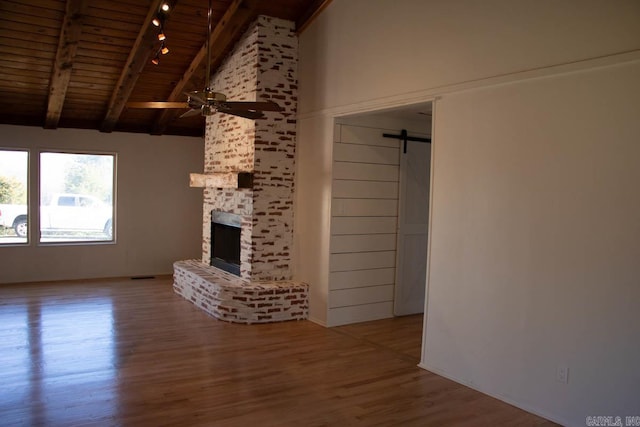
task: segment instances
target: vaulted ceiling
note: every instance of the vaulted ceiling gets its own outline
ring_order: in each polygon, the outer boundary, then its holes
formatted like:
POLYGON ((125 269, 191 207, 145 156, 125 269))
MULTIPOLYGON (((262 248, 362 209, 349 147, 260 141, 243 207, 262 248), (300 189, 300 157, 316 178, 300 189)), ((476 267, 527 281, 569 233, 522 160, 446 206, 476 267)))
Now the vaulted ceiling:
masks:
MULTIPOLYGON (((178 135, 203 135, 204 117, 178 118, 186 110, 170 109, 159 110, 127 108, 127 102, 171 101, 187 101, 184 92, 204 89, 208 1, 203 0, 1 0, 0 5, 0 123, 54 128, 74 128, 97 129, 105 132, 120 131, 178 135), (151 62, 160 48, 158 37, 159 29, 151 23, 165 3, 170 7, 164 18, 165 45, 170 51, 165 55, 159 54, 159 63, 155 65, 151 62)), ((213 73, 251 22, 260 14, 294 21, 299 33, 330 0, 212 0, 211 64, 213 73)))

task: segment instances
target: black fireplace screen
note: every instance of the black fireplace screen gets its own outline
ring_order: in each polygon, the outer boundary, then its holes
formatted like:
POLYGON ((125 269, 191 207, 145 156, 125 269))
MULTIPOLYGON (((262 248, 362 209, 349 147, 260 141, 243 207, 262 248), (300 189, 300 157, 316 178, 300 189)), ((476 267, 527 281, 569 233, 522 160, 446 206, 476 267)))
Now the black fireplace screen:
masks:
POLYGON ((240 219, 238 215, 221 212, 212 212, 211 235, 211 265, 236 275, 240 276, 240 238, 241 234, 240 219))

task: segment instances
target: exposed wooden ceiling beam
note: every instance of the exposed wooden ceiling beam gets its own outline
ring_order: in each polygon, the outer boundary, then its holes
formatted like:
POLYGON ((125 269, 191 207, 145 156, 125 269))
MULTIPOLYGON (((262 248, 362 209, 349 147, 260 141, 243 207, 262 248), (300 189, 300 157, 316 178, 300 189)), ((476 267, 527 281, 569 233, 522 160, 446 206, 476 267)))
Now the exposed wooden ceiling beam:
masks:
POLYGON ((313 0, 309 6, 296 21, 296 32, 298 35, 302 33, 313 20, 330 4, 332 0, 313 0))
POLYGON ((189 108, 189 104, 186 102, 162 102, 164 101, 156 102, 152 101, 150 102, 127 102, 126 105, 129 108, 139 108, 143 109, 148 108, 159 108, 157 109, 175 108, 184 109, 189 108))
POLYGON ((82 22, 88 7, 89 0, 67 0, 65 14, 61 30, 56 56, 51 75, 49 89, 47 109, 44 127, 50 129, 56 129, 59 121, 71 76, 73 64, 82 30, 82 22))
MULTIPOLYGON (((157 40, 157 31, 151 22, 159 10, 161 5, 166 0, 153 0, 146 17, 128 57, 110 100, 105 117, 99 129, 103 132, 112 132, 116 125, 128 99, 133 91, 140 75, 153 51, 157 48, 156 44, 157 40)), ((170 7, 170 12, 175 7, 177 0, 166 1, 170 7)))
MULTIPOLYGON (((256 15, 257 5, 257 0, 233 0, 218 23, 212 31, 209 42, 212 47, 212 52, 211 65, 214 70, 221 61, 228 47, 239 34, 256 15)), ((187 90, 187 86, 191 80, 197 77, 204 78, 198 75, 198 71, 202 72, 201 66, 207 55, 206 42, 200 49, 183 75, 177 83, 166 101, 174 102, 183 96, 183 92, 187 90)), ((170 122, 175 119, 179 111, 173 110, 164 110, 158 116, 153 126, 151 134, 162 134, 170 122)))

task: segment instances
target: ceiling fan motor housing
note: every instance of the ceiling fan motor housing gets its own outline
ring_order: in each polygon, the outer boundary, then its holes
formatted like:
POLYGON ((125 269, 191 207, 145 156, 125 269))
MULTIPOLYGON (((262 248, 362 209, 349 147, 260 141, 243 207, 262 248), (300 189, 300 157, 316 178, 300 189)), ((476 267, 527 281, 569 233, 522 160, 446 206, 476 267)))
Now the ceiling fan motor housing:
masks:
POLYGON ((216 92, 211 91, 207 88, 205 91, 207 101, 210 102, 223 102, 227 100, 227 98, 224 94, 216 92))

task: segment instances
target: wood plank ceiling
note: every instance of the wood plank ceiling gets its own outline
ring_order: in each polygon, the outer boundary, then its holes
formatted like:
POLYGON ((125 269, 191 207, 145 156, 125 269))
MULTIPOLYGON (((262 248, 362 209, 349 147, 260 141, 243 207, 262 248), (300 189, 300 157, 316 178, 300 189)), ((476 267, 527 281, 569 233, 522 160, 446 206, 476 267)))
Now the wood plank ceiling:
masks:
MULTIPOLYGON (((204 86, 208 1, 201 0, 1 0, 0 5, 0 123, 55 128, 75 128, 98 129, 104 132, 120 131, 178 135, 203 135, 204 117, 177 118, 184 110, 127 109, 126 102, 161 101, 186 101, 185 91, 202 90, 204 86), (168 54, 159 56, 159 65, 150 63, 159 50, 158 28, 150 24, 164 2, 170 6, 164 25, 168 54)), ((213 0, 212 74, 251 22, 260 14, 294 21, 299 33, 331 0, 213 0)))

